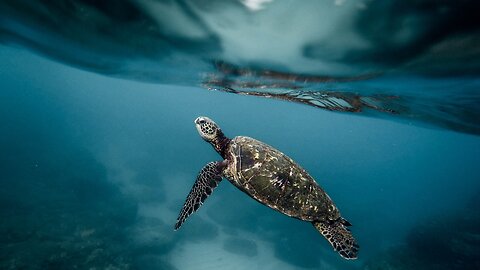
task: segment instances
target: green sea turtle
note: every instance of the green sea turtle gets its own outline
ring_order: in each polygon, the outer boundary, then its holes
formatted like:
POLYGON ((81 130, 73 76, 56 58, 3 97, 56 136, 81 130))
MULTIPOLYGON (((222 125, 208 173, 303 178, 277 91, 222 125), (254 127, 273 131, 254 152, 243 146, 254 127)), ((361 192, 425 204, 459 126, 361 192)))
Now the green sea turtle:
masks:
POLYGON ((199 208, 223 178, 227 179, 236 187, 257 201, 288 216, 312 223, 315 228, 328 240, 335 250, 345 259, 356 259, 359 247, 348 228, 351 224, 341 216, 339 211, 328 195, 324 191, 307 172, 291 159, 278 150, 264 143, 249 137, 239 136, 230 139, 225 136, 219 126, 213 121, 206 117, 198 117, 194 122, 200 135, 205 141, 209 142, 222 157, 223 161, 210 162, 202 168, 180 212, 175 225, 175 230, 179 229, 186 219, 199 208))

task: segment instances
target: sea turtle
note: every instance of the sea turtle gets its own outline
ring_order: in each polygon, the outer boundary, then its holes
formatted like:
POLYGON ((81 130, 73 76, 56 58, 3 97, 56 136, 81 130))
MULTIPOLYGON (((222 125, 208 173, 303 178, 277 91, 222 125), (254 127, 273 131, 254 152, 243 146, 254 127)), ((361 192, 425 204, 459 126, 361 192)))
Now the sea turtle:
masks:
POLYGON ((223 161, 210 162, 204 166, 198 175, 194 184, 180 212, 175 225, 175 230, 179 229, 186 219, 199 208, 223 178, 227 179, 236 187, 257 201, 288 216, 312 223, 315 228, 328 240, 335 250, 345 259, 356 259, 359 247, 348 228, 351 224, 341 216, 339 211, 328 195, 324 191, 307 172, 290 158, 278 150, 262 142, 249 137, 239 136, 230 139, 225 136, 219 126, 213 121, 206 117, 198 117, 194 122, 200 135, 205 141, 209 142, 222 157, 223 161))

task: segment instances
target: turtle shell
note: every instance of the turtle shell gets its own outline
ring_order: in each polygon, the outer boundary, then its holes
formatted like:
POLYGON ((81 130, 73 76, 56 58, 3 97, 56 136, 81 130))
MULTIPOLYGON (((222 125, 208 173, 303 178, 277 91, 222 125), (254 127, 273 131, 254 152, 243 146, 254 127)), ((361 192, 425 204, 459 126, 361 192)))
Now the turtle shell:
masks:
POLYGON ((227 159, 230 161, 225 174, 229 181, 253 198, 261 203, 289 216, 308 221, 336 220, 340 217, 340 213, 330 198, 306 171, 290 158, 275 148, 252 138, 239 136, 232 139, 227 152, 227 159))

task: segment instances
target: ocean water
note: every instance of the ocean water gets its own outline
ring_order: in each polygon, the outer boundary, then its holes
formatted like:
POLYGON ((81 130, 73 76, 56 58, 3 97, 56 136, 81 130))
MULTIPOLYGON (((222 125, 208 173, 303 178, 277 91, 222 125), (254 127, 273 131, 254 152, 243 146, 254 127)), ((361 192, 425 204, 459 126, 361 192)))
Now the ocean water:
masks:
POLYGON ((479 20, 473 10, 479 5, 472 1, 306 1, 299 5, 289 1, 5 1, 0 3, 0 269, 371 269, 480 269, 480 106, 480 59, 478 33, 479 20), (360 246, 358 260, 343 260, 310 224, 283 215, 256 202, 224 180, 203 205, 177 232, 172 227, 199 170, 207 163, 222 158, 199 137, 192 120, 201 115, 215 119, 227 136, 246 135, 263 141, 284 152, 306 169, 329 194, 351 226, 360 246))

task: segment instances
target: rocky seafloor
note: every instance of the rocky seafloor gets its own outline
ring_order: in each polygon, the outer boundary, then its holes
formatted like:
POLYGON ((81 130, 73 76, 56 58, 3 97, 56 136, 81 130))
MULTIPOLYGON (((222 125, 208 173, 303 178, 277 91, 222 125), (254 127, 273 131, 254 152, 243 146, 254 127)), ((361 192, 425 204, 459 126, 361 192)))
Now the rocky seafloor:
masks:
POLYGON ((480 206, 480 192, 478 192, 463 209, 459 209, 459 214, 433 217, 421 222, 410 231, 405 240, 404 244, 392 248, 371 258, 366 264, 364 270, 404 270, 408 269, 427 270, 471 270, 480 269, 480 215, 478 211, 478 206, 480 206))

